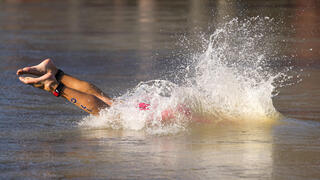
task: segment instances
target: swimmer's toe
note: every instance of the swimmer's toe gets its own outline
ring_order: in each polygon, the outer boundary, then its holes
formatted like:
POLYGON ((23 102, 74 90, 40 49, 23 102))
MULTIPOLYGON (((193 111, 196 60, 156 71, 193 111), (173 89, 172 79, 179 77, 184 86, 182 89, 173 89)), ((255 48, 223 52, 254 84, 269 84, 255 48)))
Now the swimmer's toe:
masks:
POLYGON ((43 74, 36 68, 34 67, 26 67, 18 70, 17 69, 17 73, 15 74, 19 75, 28 74, 36 75, 38 76, 43 74))

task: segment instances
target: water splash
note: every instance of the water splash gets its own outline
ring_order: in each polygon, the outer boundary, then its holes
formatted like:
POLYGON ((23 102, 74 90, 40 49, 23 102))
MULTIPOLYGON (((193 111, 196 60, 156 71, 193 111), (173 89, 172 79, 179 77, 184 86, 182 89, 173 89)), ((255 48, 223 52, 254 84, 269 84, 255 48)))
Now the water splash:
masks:
POLYGON ((146 82, 142 82, 133 89, 116 99, 116 103, 110 108, 102 111, 99 117, 88 116, 79 125, 100 128, 125 129, 138 130, 144 129, 149 133, 153 134, 174 133, 186 130, 190 124, 199 122, 213 124, 219 122, 232 122, 249 121, 260 122, 277 118, 279 114, 273 106, 272 99, 275 88, 274 82, 276 78, 285 79, 287 69, 279 71, 273 66, 276 62, 280 61, 282 57, 278 55, 273 46, 274 41, 271 37, 272 31, 272 20, 265 18, 256 17, 245 20, 234 19, 222 25, 207 39, 200 39, 206 48, 198 53, 193 53, 187 60, 185 68, 176 73, 182 75, 174 82, 183 82, 181 83, 175 83, 164 80, 155 80, 146 82), (140 110, 138 104, 142 102, 150 105, 147 110, 140 110))

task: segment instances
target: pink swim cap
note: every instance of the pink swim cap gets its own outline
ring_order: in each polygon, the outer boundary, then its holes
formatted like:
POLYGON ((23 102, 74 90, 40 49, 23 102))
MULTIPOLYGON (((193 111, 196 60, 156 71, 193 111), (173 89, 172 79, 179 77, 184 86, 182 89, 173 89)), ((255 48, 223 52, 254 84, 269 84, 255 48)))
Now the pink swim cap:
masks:
POLYGON ((139 109, 142 110, 151 110, 149 108, 150 104, 143 103, 139 103, 139 109))

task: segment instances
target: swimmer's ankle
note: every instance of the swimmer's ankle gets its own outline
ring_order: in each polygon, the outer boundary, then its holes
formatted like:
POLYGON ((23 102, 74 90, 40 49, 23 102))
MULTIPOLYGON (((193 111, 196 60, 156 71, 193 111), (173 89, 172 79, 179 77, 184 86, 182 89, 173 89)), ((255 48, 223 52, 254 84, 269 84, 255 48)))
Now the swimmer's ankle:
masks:
POLYGON ((44 80, 44 81, 39 83, 35 85, 34 86, 44 90, 48 92, 53 93, 58 86, 59 84, 58 82, 52 79, 46 79, 48 80, 44 80))
POLYGON ((56 82, 50 82, 52 83, 48 86, 50 87, 50 92, 53 93, 58 86, 59 84, 56 82))
POLYGON ((54 75, 58 72, 58 68, 54 65, 53 61, 49 58, 44 60, 39 64, 41 66, 39 67, 44 67, 45 69, 45 73, 49 73, 48 72, 54 75))

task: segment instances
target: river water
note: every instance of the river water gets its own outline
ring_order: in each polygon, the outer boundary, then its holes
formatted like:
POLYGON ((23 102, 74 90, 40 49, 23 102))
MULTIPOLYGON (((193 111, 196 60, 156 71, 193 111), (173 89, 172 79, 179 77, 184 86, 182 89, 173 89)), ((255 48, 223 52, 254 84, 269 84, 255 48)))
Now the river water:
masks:
POLYGON ((46 179, 50 178, 99 179, 320 179, 320 60, 320 2, 315 0, 276 1, 196 0, 138 0, 134 1, 116 0, 112 1, 90 0, 0 0, 0 179, 46 179), (15 73, 18 68, 36 64, 46 58, 52 58, 57 66, 72 75, 95 84, 111 96, 123 102, 103 111, 99 117, 89 116, 66 101, 19 82, 15 73), (176 119, 177 123, 166 125, 156 124, 162 111, 182 103, 203 120, 195 122, 180 114, 176 119), (150 111, 139 111, 134 104, 145 100, 154 105, 150 111))

